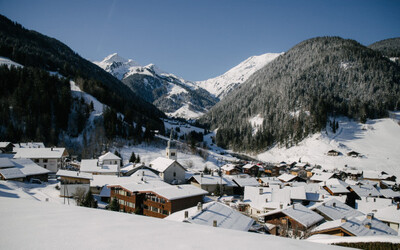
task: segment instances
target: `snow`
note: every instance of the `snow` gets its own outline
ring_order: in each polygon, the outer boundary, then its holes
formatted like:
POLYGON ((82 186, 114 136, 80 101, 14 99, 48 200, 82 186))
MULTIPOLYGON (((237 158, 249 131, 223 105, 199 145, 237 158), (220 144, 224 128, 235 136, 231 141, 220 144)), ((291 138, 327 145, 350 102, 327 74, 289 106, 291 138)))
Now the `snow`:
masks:
POLYGON ((22 158, 29 158, 33 159, 44 158, 61 158, 63 155, 66 149, 64 148, 19 148, 17 152, 14 157, 15 159, 22 158))
POLYGON ((93 178, 92 174, 86 173, 81 173, 76 171, 72 171, 64 170, 60 169, 56 174, 57 176, 68 177, 83 179, 87 179, 91 180, 93 178))
POLYGON ((299 157, 304 162, 321 165, 324 169, 344 168, 345 165, 361 170, 376 170, 383 171, 400 177, 400 168, 398 167, 400 160, 400 139, 400 127, 395 120, 387 118, 382 119, 368 120, 365 125, 343 117, 335 119, 339 122, 339 128, 337 133, 325 132, 315 134, 305 139, 296 146, 289 148, 284 148, 277 146, 263 153, 257 155, 257 159, 269 162, 279 162, 284 161, 289 162, 298 161, 299 157), (326 154, 331 149, 347 152, 353 150, 361 153, 364 157, 350 157, 345 154, 338 156, 333 156, 327 157, 326 154))
POLYGON ((174 200, 186 198, 196 196, 205 195, 209 193, 195 186, 188 184, 185 185, 171 185, 154 188, 155 189, 143 190, 144 191, 152 191, 152 192, 169 200, 174 200))
POLYGON ((173 112, 166 113, 167 116, 172 117, 181 117, 187 119, 195 119, 203 115, 206 112, 200 112, 191 110, 189 104, 184 104, 184 105, 175 111, 173 112))
POLYGON ((0 173, 3 178, 8 180, 11 179, 25 178, 26 176, 26 175, 22 173, 19 169, 15 168, 2 168, 4 169, 0 169, 0 173))
POLYGON ((221 99, 223 99, 228 93, 234 89, 239 85, 243 83, 254 73, 266 65, 271 62, 277 57, 284 53, 267 53, 262 55, 257 56, 253 56, 247 59, 220 76, 206 80, 202 81, 197 81, 196 84, 201 87, 205 89, 212 94, 221 99))
POLYGON ((307 241, 311 242, 327 244, 333 244, 347 242, 351 243, 362 242, 384 242, 395 243, 399 244, 400 242, 400 237, 396 236, 384 235, 370 236, 348 237, 335 236, 331 235, 319 234, 318 235, 314 235, 308 238, 307 241))
POLYGON ((329 200, 318 206, 315 209, 321 213, 319 214, 323 214, 325 218, 327 217, 331 220, 335 220, 340 219, 344 217, 349 218, 347 217, 352 217, 361 216, 364 214, 343 203, 334 198, 334 199, 329 200))
POLYGON ((22 65, 15 62, 5 57, 0 57, 0 65, 7 65, 9 69, 10 68, 13 66, 16 67, 23 67, 22 65))
POLYGON ((105 153, 107 154, 102 155, 99 157, 99 161, 101 161, 101 162, 105 160, 121 160, 121 158, 110 152, 105 153))
POLYGON ((252 134, 255 135, 258 131, 259 127, 261 127, 263 123, 264 119, 264 118, 259 115, 261 114, 258 114, 258 115, 254 117, 249 119, 249 121, 253 129, 252 134))
POLYGON ((151 168, 152 168, 160 172, 163 172, 175 162, 175 160, 170 159, 163 157, 158 157, 149 164, 151 168))
POLYGON ((166 249, 257 249, 262 245, 268 246, 272 249, 302 249, 317 250, 323 247, 327 250, 339 248, 332 246, 324 246, 306 241, 302 241, 252 233, 175 222, 123 213, 71 206, 66 206, 20 199, 0 198, 0 218, 4 226, 0 228, 2 248, 7 249, 127 249, 134 247, 140 249, 156 249, 161 247, 166 249))
POLYGON ((79 88, 74 81, 70 81, 71 91, 71 93, 73 97, 84 98, 85 102, 89 105, 92 101, 93 103, 94 110, 90 115, 89 120, 92 121, 94 120, 94 117, 102 115, 103 111, 103 109, 105 106, 103 103, 99 102, 96 98, 91 95, 84 92, 79 88))

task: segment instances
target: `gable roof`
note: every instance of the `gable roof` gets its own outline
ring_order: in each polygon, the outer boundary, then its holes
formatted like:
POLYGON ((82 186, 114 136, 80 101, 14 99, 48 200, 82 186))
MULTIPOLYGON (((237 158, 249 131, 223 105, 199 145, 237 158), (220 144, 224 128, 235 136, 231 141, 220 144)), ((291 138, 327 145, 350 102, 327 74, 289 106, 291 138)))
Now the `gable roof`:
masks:
POLYGON ((323 172, 319 173, 315 173, 310 179, 312 181, 317 181, 321 182, 326 181, 334 176, 334 173, 328 173, 323 172))
POLYGON ((350 185, 351 189, 360 197, 367 197, 371 196, 374 197, 378 197, 381 195, 380 193, 374 186, 370 185, 350 185))
POLYGON ((236 169, 236 165, 232 164, 226 164, 222 166, 221 169, 225 171, 231 171, 235 169, 236 169))
POLYGON ((397 209, 397 205, 390 205, 392 206, 385 207, 377 210, 377 212, 373 214, 376 218, 382 221, 389 222, 394 222, 400 224, 400 209, 397 209))
POLYGON ((255 186, 256 187, 260 185, 256 178, 252 177, 245 177, 245 178, 238 176, 236 176, 232 178, 232 181, 236 183, 239 187, 251 186, 255 186))
POLYGON ((23 174, 21 170, 17 168, 2 168, 4 169, 0 169, 0 174, 7 180, 21 178, 25 178, 26 176, 27 175, 23 174))
POLYGON ((277 178, 283 182, 289 182, 296 178, 296 176, 294 175, 289 174, 285 173, 281 175, 277 177, 277 178))
POLYGON ((10 142, 0 142, 0 148, 5 148, 11 144, 12 145, 14 145, 10 142))
POLYGON ((251 163, 245 165, 241 168, 245 169, 249 169, 253 167, 255 167, 259 168, 260 167, 255 164, 249 164, 251 163))
POLYGON ((151 162, 150 162, 149 166, 154 169, 158 171, 163 173, 164 172, 175 162, 176 163, 184 170, 186 171, 187 170, 176 161, 172 159, 170 159, 163 157, 159 157, 157 158, 151 162))
POLYGON ((0 158, 0 168, 6 168, 15 167, 14 163, 8 158, 0 158))
POLYGON ((265 214, 259 216, 265 216, 265 217, 279 213, 282 213, 286 215, 306 227, 309 227, 323 220, 324 218, 320 215, 313 211, 300 204, 293 204, 293 205, 287 208, 283 209, 278 209, 265 214))
POLYGON ((199 211, 197 206, 187 209, 176 212, 172 214, 165 218, 166 220, 183 221, 195 224, 213 226, 213 221, 216 220, 217 222, 217 227, 228 229, 238 230, 243 231, 248 231, 254 222, 254 220, 249 217, 244 215, 230 207, 226 205, 219 202, 214 201, 203 205, 203 209, 199 211), (185 220, 184 216, 186 210, 189 214, 189 218, 185 220))
POLYGON ((327 217, 331 220, 335 220, 340 219, 344 217, 350 217, 363 216, 364 214, 341 202, 336 199, 332 199, 314 208, 318 211, 327 217))
POLYGON ((14 159, 19 158, 28 158, 32 159, 49 158, 47 159, 52 158, 56 159, 61 158, 66 150, 65 148, 19 148, 17 152, 14 157, 14 159))
POLYGON ((323 223, 314 229, 312 232, 317 233, 321 231, 331 230, 337 228, 341 228, 355 236, 362 236, 385 235, 397 235, 396 231, 388 226, 384 223, 374 218, 373 219, 369 219, 364 216, 357 217, 347 218, 345 222, 340 219, 323 223), (364 226, 368 223, 371 225, 371 228, 369 229, 364 226))
POLYGON ((114 154, 110 152, 105 153, 107 154, 102 155, 99 157, 99 161, 110 160, 121 160, 121 158, 114 154))
POLYGON ((11 161, 14 163, 16 168, 17 168, 23 173, 27 176, 36 175, 47 174, 51 172, 49 170, 42 167, 35 163, 30 159, 12 159, 11 161))
POLYGON ((380 189, 379 191, 381 195, 385 197, 386 198, 395 198, 400 197, 400 192, 393 191, 392 189, 380 189))
POLYGON ((147 190, 152 192, 169 200, 183 199, 184 198, 208 194, 208 192, 204 190, 189 184, 184 184, 186 185, 172 185, 161 187, 156 188, 152 190, 147 190))
POLYGON ((119 166, 117 165, 108 165, 98 164, 98 160, 96 159, 82 159, 81 161, 80 170, 81 172, 94 173, 118 173, 119 169, 118 171, 119 166))
POLYGON ((79 172, 78 171, 74 171, 64 170, 60 169, 56 174, 56 176, 68 177, 82 179, 86 179, 91 180, 92 178, 92 174, 79 172))
MULTIPOLYGON (((206 175, 193 175, 189 180, 193 178, 196 182, 202 185, 216 185, 221 184, 221 178, 220 176, 206 175)), ((231 186, 237 186, 233 181, 227 178, 223 177, 222 178, 222 185, 231 186)))

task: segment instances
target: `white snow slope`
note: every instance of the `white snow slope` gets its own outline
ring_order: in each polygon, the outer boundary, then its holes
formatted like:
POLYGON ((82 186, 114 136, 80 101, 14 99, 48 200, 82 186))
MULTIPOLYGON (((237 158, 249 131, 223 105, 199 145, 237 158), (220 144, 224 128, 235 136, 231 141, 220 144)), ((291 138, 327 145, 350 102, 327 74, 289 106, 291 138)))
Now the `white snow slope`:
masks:
POLYGON ((222 75, 217 77, 202 81, 195 82, 199 86, 203 88, 220 99, 222 99, 231 91, 244 82, 254 73, 266 65, 271 62, 276 58, 283 53, 268 53, 261 55, 257 56, 253 56, 247 59, 228 71, 222 75))
POLYGON ((366 124, 362 124, 346 118, 335 119, 339 122, 339 128, 336 134, 332 133, 328 128, 328 133, 317 133, 302 141, 296 146, 289 148, 283 148, 275 147, 257 156, 261 160, 271 162, 277 162, 284 161, 288 162, 297 161, 301 158, 301 162, 308 162, 311 164, 318 164, 327 169, 342 168, 346 165, 362 170, 375 170, 384 171, 390 174, 400 177, 400 126, 397 120, 388 118, 372 120, 368 120, 366 124), (343 154, 339 156, 327 156, 327 152, 332 149, 337 150, 343 154), (348 152, 354 150, 364 156, 355 158, 346 155, 348 152))
POLYGON ((22 65, 15 62, 9 59, 4 57, 0 57, 0 65, 6 65, 10 68, 12 66, 19 67, 23 67, 22 65))
POLYGON ((327 249, 338 249, 337 247, 319 244, 306 241, 295 240, 277 237, 204 226, 188 224, 129 214, 81 207, 63 205, 20 199, 6 198, 0 197, 0 219, 2 223, 0 230, 1 249, 133 249, 246 249, 258 249, 262 246, 272 249, 304 249, 317 250, 322 248, 327 249))

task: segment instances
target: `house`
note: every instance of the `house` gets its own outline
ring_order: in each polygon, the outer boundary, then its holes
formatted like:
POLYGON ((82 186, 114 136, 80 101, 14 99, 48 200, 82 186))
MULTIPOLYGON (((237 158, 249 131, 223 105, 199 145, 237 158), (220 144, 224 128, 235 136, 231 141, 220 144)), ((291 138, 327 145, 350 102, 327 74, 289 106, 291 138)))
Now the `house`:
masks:
POLYGON ((99 165, 116 165, 121 166, 121 158, 114 154, 110 152, 107 152, 99 157, 99 165))
POLYGON ((209 203, 203 204, 200 203, 196 206, 183 210, 174 213, 166 217, 165 219, 168 220, 184 222, 195 224, 218 227, 222 228, 242 231, 246 232, 250 230, 251 226, 254 224, 254 220, 249 217, 244 215, 232 208, 226 205, 219 202, 214 201, 209 203))
POLYGON ((364 214, 357 210, 343 203, 336 199, 331 199, 315 207, 314 208, 313 210, 319 214, 324 217, 325 220, 330 221, 336 220, 340 219, 344 217, 348 218, 352 217, 363 216, 364 214))
POLYGON ((242 168, 244 173, 247 174, 251 175, 252 176, 257 176, 260 168, 259 166, 255 164, 249 164, 251 163, 244 165, 242 168))
POLYGON ((275 177, 281 175, 279 174, 281 167, 283 170, 286 166, 287 165, 282 166, 278 165, 280 166, 266 166, 264 170, 264 173, 268 176, 270 176, 275 177))
POLYGON ((116 164, 110 165, 101 164, 99 160, 97 159, 82 159, 81 162, 80 168, 80 172, 87 173, 89 173, 93 175, 114 175, 119 176, 120 167, 116 164))
POLYGON ((326 181, 332 178, 336 178, 337 177, 335 173, 325 172, 321 172, 319 173, 315 173, 310 179, 310 181, 314 183, 318 183, 326 181))
POLYGON ((235 166, 237 165, 231 164, 226 164, 222 166, 221 169, 223 173, 223 174, 228 175, 236 175, 240 173, 241 171, 235 166))
POLYGON ((335 150, 329 150, 327 153, 328 156, 339 156, 341 153, 335 150))
POLYGON ((23 158, 30 159, 40 166, 48 170, 52 173, 56 173, 60 169, 64 168, 65 164, 66 157, 68 156, 68 151, 64 148, 19 148, 13 158, 16 159, 23 158))
POLYGON ((321 183, 320 184, 330 195, 335 196, 347 195, 347 194, 351 192, 346 188, 350 185, 347 183, 337 179, 333 178, 334 179, 328 179, 328 180, 321 183))
POLYGON ((371 213, 375 213, 379 210, 386 207, 393 206, 393 200, 391 199, 382 198, 370 197, 361 197, 361 199, 359 200, 355 200, 355 208, 359 211, 365 214, 371 213))
POLYGON ((86 194, 89 190, 90 186, 90 181, 92 178, 92 174, 88 173, 84 173, 76 171, 62 170, 60 169, 56 174, 58 177, 60 181, 60 196, 63 197, 73 197, 76 192, 80 189, 84 190, 86 194))
POLYGON ((361 199, 361 197, 380 197, 381 195, 381 193, 372 185, 364 184, 363 186, 361 183, 357 185, 350 185, 348 189, 356 195, 356 199, 361 199))
POLYGON ((18 149, 21 148, 45 148, 45 146, 43 142, 28 142, 24 143, 20 142, 21 143, 14 143, 13 146, 13 153, 17 153, 18 149))
POLYGON ((292 182, 296 181, 301 182, 305 182, 305 180, 304 179, 299 177, 299 176, 292 175, 290 174, 285 173, 277 177, 278 179, 284 183, 292 182))
POLYGON ((282 180, 281 182, 277 177, 263 177, 258 179, 261 186, 269 187, 271 185, 277 185, 281 187, 283 186, 282 180))
POLYGON ((111 191, 111 198, 117 198, 121 210, 132 213, 133 212, 153 217, 163 218, 175 212, 192 207, 201 202, 203 202, 203 198, 207 193, 207 192, 192 185, 170 185, 164 182, 156 181, 151 182, 142 182, 117 185, 110 185, 111 191))
POLYGON ((383 180, 390 181, 394 181, 396 180, 396 176, 392 175, 388 175, 386 172, 382 171, 376 171, 371 170, 367 171, 363 171, 363 176, 364 180, 368 180, 376 182, 378 182, 378 183, 383 180))
POLYGON ((232 180, 227 178, 214 175, 207 175, 202 174, 198 175, 194 175, 189 179, 189 183, 206 191, 210 194, 214 194, 218 192, 217 189, 221 188, 220 186, 222 185, 222 194, 231 195, 234 193, 234 188, 238 187, 237 186, 232 180))
POLYGON ((234 194, 238 195, 242 195, 244 192, 244 188, 247 186, 257 187, 261 185, 260 184, 257 180, 257 179, 246 174, 241 174, 243 175, 234 175, 228 176, 225 178, 232 180, 236 185, 236 187, 234 189, 234 194))
POLYGON ((0 154, 8 154, 13 152, 13 149, 14 145, 10 142, 0 142, 0 154))
POLYGON ((185 177, 186 169, 180 164, 175 160, 162 157, 158 157, 149 164, 150 168, 151 168, 159 172, 159 175, 163 181, 164 181, 171 184, 180 184, 185 183, 185 177))
POLYGON ((284 236, 300 238, 308 237, 307 236, 311 231, 311 230, 324 220, 322 216, 300 204, 293 204, 292 206, 282 209, 278 209, 259 216, 260 220, 266 223, 273 224, 277 226, 277 235, 284 236))
POLYGON ((381 221, 396 231, 399 232, 400 218, 400 206, 398 202, 397 205, 393 205, 379 209, 374 213, 375 218, 381 221))
POLYGON ((48 175, 50 171, 41 167, 29 159, 16 159, 0 158, 0 179, 6 180, 25 181, 29 181, 32 179, 38 179, 42 181, 48 181, 48 175))
POLYGON ((355 151, 351 151, 347 153, 347 156, 355 157, 359 157, 360 155, 361 154, 355 151))
POLYGON ((381 221, 376 219, 373 214, 368 214, 366 217, 365 215, 361 216, 348 218, 342 218, 337 220, 325 222, 312 230, 312 234, 326 234, 338 236, 363 236, 386 235, 397 235, 397 231, 391 228, 381 221))

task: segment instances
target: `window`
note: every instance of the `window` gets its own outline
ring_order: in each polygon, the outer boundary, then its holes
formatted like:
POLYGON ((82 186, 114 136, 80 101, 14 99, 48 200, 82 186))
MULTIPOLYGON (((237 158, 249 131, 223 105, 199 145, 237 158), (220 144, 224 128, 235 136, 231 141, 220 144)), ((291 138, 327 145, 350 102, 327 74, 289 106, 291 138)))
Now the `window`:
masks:
POLYGON ((34 159, 35 164, 36 163, 39 163, 39 159, 34 159))
POLYGON ((175 156, 175 152, 171 152, 171 156, 175 156))
POLYGON ((158 213, 158 211, 159 213, 158 208, 154 207, 150 207, 151 209, 151 211, 156 212, 158 213))
POLYGON ((43 159, 43 163, 47 163, 48 161, 48 159, 43 159))
POLYGON ((117 164, 117 162, 116 160, 114 164, 117 164))
POLYGON ((46 168, 47 168, 47 165, 45 163, 43 167, 46 168))
POLYGON ((176 172, 175 173, 174 171, 173 176, 176 177, 176 172))

